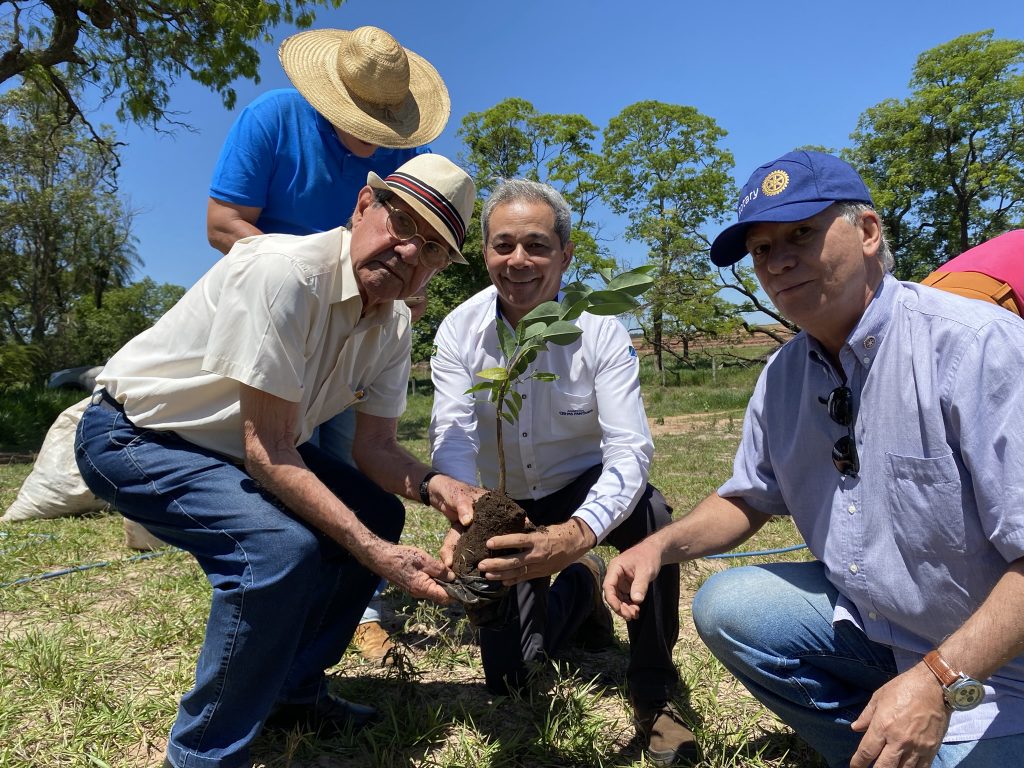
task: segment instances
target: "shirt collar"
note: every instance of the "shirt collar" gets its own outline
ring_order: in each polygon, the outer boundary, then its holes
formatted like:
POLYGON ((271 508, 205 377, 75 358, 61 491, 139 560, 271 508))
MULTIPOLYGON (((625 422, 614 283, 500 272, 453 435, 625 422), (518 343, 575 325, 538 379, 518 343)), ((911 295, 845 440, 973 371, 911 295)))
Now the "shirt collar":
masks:
MULTIPOLYGON (((899 283, 890 273, 886 273, 860 318, 839 352, 840 362, 847 374, 852 373, 851 365, 868 370, 873 363, 888 329, 899 290, 899 283)), ((808 351, 817 362, 827 364, 829 357, 817 339, 808 335, 808 351)))

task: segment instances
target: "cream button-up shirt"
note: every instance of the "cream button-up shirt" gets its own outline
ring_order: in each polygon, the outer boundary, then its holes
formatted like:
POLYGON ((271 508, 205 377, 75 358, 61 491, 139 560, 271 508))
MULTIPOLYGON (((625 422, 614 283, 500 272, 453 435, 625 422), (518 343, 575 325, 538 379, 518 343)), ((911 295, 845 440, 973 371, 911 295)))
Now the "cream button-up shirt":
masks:
POLYGON ((308 236, 269 234, 242 239, 153 326, 129 342, 110 359, 96 382, 120 402, 135 426, 158 430, 171 430, 192 443, 239 459, 244 458, 238 384, 242 383, 300 405, 296 444, 304 443, 318 425, 351 405, 364 413, 392 419, 404 411, 410 363, 410 324, 408 308, 401 301, 376 305, 361 317, 363 306, 349 254, 350 232, 340 228, 308 236))
MULTIPOLYGON (((632 512, 647 485, 653 445, 640 392, 638 359, 626 330, 617 319, 584 313, 576 322, 584 333, 568 346, 550 345, 547 351, 539 353, 516 388, 524 399, 517 424, 502 423, 508 494, 514 499, 539 499, 563 488, 595 464, 604 469, 583 503, 573 514, 586 522, 600 540, 632 512), (550 383, 529 379, 534 370, 555 373, 560 378, 550 383)), ((431 368, 435 390, 430 432, 433 467, 471 485, 478 479, 490 488, 496 487, 498 470, 495 406, 483 391, 467 395, 465 391, 482 380, 474 377, 477 371, 504 364, 496 331, 497 306, 495 288, 490 287, 470 298, 445 318, 437 332, 431 368)))

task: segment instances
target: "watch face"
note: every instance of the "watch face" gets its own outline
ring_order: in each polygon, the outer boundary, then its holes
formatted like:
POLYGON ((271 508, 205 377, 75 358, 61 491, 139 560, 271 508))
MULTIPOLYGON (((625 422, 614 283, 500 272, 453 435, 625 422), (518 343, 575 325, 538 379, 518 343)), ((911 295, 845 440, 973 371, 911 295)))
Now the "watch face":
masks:
POLYGON ((981 703, 984 693, 983 685, 975 680, 968 678, 962 678, 949 686, 946 690, 946 698, 952 708, 961 711, 972 709, 981 703))

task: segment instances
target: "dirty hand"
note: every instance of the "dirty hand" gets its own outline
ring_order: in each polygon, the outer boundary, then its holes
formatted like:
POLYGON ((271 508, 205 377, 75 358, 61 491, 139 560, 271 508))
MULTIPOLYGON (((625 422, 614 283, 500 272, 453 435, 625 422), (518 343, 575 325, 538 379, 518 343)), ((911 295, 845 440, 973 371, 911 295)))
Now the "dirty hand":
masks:
POLYGON ((640 606, 646 596, 650 584, 657 576, 662 566, 660 548, 647 542, 642 542, 612 559, 607 568, 607 572, 603 585, 603 591, 606 602, 613 611, 626 620, 634 620, 639 616, 640 606))
POLYGON ((462 535, 465 531, 466 527, 456 522, 451 527, 445 537, 439 552, 439 557, 442 563, 449 569, 453 568, 454 558, 454 551, 462 535))
POLYGON ((431 478, 428 487, 428 494, 432 506, 442 512, 449 521, 467 526, 473 521, 473 505, 476 500, 487 493, 486 489, 469 485, 449 476, 442 474, 438 474, 431 478))
POLYGON ((932 673, 921 662, 893 679, 876 691, 861 714, 851 725, 852 730, 865 733, 850 763, 850 768, 922 768, 930 767, 948 727, 951 711, 945 706, 941 689, 932 673))
POLYGON ((411 595, 418 598, 426 598, 441 604, 450 604, 450 599, 444 590, 433 579, 451 580, 455 575, 443 564, 418 548, 399 544, 391 544, 381 552, 374 568, 375 572, 411 595))
POLYGON ((591 549, 596 543, 596 536, 587 524, 580 519, 575 517, 566 522, 530 533, 501 535, 493 537, 486 542, 489 550, 509 549, 518 550, 515 554, 484 559, 478 565, 479 570, 490 580, 498 580, 508 586, 561 571, 591 549))

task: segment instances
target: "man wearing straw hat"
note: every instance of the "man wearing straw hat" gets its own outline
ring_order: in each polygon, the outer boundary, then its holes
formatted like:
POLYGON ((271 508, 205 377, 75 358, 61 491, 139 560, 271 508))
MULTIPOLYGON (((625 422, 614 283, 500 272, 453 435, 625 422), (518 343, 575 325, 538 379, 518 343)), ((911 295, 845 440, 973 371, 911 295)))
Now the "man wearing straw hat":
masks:
POLYGON ((476 192, 469 175, 442 156, 424 153, 383 179, 371 172, 357 198, 349 227, 306 236, 272 234, 243 239, 150 329, 136 337, 110 359, 79 425, 75 456, 89 489, 166 541, 193 554, 213 587, 211 607, 192 689, 182 697, 163 765, 232 768, 249 764, 249 744, 264 726, 328 731, 359 727, 375 719, 377 711, 330 696, 324 671, 338 662, 381 575, 413 596, 448 602, 434 578, 449 576, 446 568, 423 550, 397 544, 404 522, 404 507, 394 494, 432 504, 450 519, 467 523, 480 490, 432 472, 397 444, 396 422, 404 408, 410 361, 409 311, 400 300, 421 291, 429 279, 451 262, 466 263, 461 251, 476 192), (307 440, 318 423, 360 401, 354 452, 360 471, 327 455, 307 440))
MULTIPOLYGON (((239 238, 263 233, 312 234, 344 225, 350 212, 336 201, 354 200, 370 171, 385 176, 418 153, 416 148, 435 139, 445 127, 450 113, 450 100, 442 78, 427 60, 400 45, 388 32, 366 25, 352 31, 331 29, 311 30, 287 38, 279 48, 280 62, 295 88, 274 90, 262 95, 242 111, 224 143, 210 186, 207 220, 209 242, 225 255, 239 238)), ((319 427, 313 440, 332 456, 353 464, 351 447, 355 426, 354 409, 347 409, 319 427)), ((385 662, 392 643, 379 621, 379 598, 374 596, 353 640, 367 660, 385 662)), ((409 303, 424 303, 424 296, 413 296, 409 303)))

